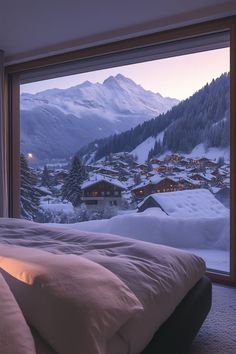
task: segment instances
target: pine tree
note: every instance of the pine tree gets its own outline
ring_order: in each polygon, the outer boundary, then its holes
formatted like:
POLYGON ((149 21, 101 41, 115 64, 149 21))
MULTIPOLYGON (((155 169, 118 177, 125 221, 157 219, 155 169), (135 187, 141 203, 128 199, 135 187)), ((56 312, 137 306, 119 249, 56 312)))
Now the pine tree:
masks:
POLYGON ((82 182, 86 179, 87 176, 85 167, 82 165, 78 156, 74 156, 69 173, 62 188, 62 198, 67 200, 71 202, 74 207, 78 206, 81 202, 81 193, 82 195, 81 186, 82 182))
POLYGON ((36 178, 33 173, 31 169, 29 167, 27 161, 22 153, 20 156, 20 164, 21 170, 20 168, 21 176, 21 186, 20 191, 21 193, 20 197, 21 211, 21 216, 26 219, 31 220, 37 220, 38 217, 40 213, 40 206, 39 195, 38 191, 36 187, 36 178))
POLYGON ((51 176, 47 167, 47 165, 45 165, 42 173, 41 181, 41 185, 46 187, 49 188, 50 188, 52 184, 52 180, 51 176))
POLYGON ((136 175, 135 173, 133 178, 134 180, 134 184, 137 185, 138 185, 142 182, 141 175, 140 173, 136 173, 136 175))

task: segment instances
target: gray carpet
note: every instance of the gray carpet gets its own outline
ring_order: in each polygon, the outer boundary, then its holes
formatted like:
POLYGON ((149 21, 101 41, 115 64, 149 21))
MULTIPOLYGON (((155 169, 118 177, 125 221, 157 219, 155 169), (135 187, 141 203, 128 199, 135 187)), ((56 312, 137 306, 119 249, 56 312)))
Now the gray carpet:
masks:
POLYGON ((213 301, 212 308, 193 344, 190 354, 236 354, 236 288, 226 287, 217 285, 213 285, 213 301))

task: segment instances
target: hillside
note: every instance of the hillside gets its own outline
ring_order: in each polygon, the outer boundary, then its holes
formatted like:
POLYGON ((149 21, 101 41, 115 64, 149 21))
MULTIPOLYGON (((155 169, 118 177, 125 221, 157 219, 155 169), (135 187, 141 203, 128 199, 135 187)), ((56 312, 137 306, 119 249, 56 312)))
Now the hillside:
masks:
POLYGON ((110 154, 124 151, 136 153, 146 149, 146 155, 149 159, 154 156, 158 156, 166 151, 177 152, 188 154, 199 145, 203 145, 206 150, 210 148, 218 148, 223 149, 229 147, 229 74, 224 74, 205 86, 188 99, 179 103, 166 113, 162 114, 157 117, 138 125, 134 128, 120 134, 116 134, 108 138, 95 141, 79 151, 80 156, 83 156, 86 161, 93 159, 97 160, 110 154))
POLYGON ((145 90, 130 79, 119 74, 115 77, 111 76, 102 83, 92 83, 88 81, 74 87, 66 89, 55 89, 49 90, 35 94, 21 94, 21 150, 23 153, 32 152, 38 160, 61 158, 66 158, 70 157, 80 148, 97 138, 103 138, 113 134, 123 132, 172 108, 179 101, 174 99, 162 97, 160 94, 145 90))

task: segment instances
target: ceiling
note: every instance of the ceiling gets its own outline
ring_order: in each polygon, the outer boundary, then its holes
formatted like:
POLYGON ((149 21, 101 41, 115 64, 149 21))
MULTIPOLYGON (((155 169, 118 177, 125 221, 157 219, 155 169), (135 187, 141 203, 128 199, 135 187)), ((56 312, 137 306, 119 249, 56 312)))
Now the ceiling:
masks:
POLYGON ((121 0, 43 0, 0 0, 0 47, 5 53, 5 61, 7 65, 86 47, 159 31, 232 15, 236 15, 236 0, 231 1, 219 0, 121 0))

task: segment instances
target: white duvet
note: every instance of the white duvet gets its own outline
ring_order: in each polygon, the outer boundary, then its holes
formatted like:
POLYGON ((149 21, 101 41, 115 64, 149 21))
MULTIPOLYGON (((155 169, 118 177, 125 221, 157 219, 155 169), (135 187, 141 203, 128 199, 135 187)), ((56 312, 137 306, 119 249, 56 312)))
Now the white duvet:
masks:
MULTIPOLYGON (((118 321, 111 321, 114 331, 107 331, 110 317, 97 325, 100 329, 95 341, 101 340, 104 344, 96 350, 92 349, 95 354, 137 354, 141 352, 164 321, 169 317, 176 307, 187 293, 205 273, 205 265, 202 259, 194 255, 172 248, 112 235, 64 229, 58 229, 22 220, 10 219, 0 219, 0 265, 11 288, 19 303, 19 287, 10 278, 21 277, 30 268, 37 269, 33 276, 31 284, 37 284, 39 278, 49 284, 48 279, 58 279, 55 283, 55 290, 50 283, 49 295, 54 294, 58 297, 58 287, 67 288, 63 282, 66 277, 62 270, 60 258, 46 253, 44 258, 50 257, 49 263, 53 265, 53 273, 50 267, 43 265, 42 251, 36 263, 36 257, 28 255, 28 261, 21 255, 20 248, 8 247, 12 245, 34 248, 32 252, 39 252, 38 249, 58 255, 67 255, 62 257, 72 280, 70 284, 74 283, 76 288, 81 280, 77 273, 81 267, 72 265, 85 257, 92 266, 99 267, 99 272, 110 272, 100 277, 100 281, 106 277, 108 283, 110 275, 116 284, 112 289, 123 291, 124 300, 121 304, 122 309, 117 308, 115 303, 116 310, 122 314, 118 321), (83 257, 76 257, 70 255, 78 255, 83 257), (6 272, 11 275, 6 277, 6 272)), ((64 329, 60 329, 60 335, 52 334, 53 339, 47 337, 49 331, 43 331, 43 325, 37 317, 38 311, 33 319, 28 315, 27 320, 51 346, 58 354, 64 353, 67 338, 61 339, 64 329)), ((109 290, 104 288, 104 295, 100 283, 96 286, 101 290, 98 294, 100 300, 97 305, 102 308, 106 302, 108 311, 114 311, 114 302, 109 301, 109 290), (105 296, 103 304, 102 297, 105 296)), ((63 299, 69 307, 70 296, 63 290, 63 299)), ((74 325, 80 312, 71 321, 72 328, 67 331, 75 331, 74 325)), ((27 306, 22 301, 22 313, 27 317, 27 306)), ((93 305, 98 299, 91 296, 93 305)), ((79 305, 72 299, 72 304, 76 303, 77 309, 79 305)), ((37 288, 34 292, 38 297, 37 288)), ((23 277, 17 280, 23 282, 23 277)), ((69 318, 67 326, 71 325, 69 318)), ((64 319, 59 317, 58 322, 64 319)), ((89 315, 93 317, 93 311, 89 315)), ((115 296, 119 297, 115 291, 115 296)), ((75 336, 80 334, 75 332, 75 336)))

